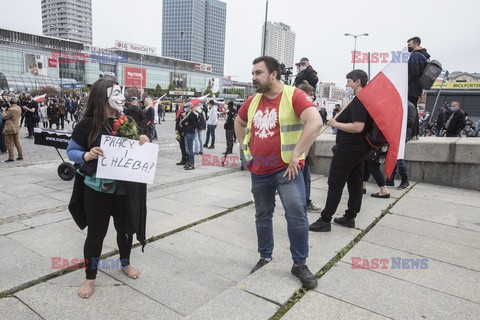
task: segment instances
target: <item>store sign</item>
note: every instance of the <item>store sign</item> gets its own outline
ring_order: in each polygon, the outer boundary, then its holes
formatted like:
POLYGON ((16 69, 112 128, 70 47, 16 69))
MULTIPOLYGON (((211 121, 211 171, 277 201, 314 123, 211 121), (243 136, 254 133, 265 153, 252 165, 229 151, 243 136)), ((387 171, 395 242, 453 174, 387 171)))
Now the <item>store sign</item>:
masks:
POLYGON ((101 71, 100 69, 99 74, 99 76, 102 77, 107 77, 105 76, 112 77, 116 77, 116 74, 113 72, 105 71, 101 71))
POLYGON ((194 92, 188 91, 169 91, 170 96, 171 95, 188 96, 193 96, 194 94, 194 92))
POLYGON ((146 86, 146 68, 126 67, 124 69, 124 82, 126 87, 136 87, 145 88, 146 86))
POLYGON ((115 46, 117 49, 134 52, 142 54, 150 54, 155 55, 157 54, 156 50, 158 50, 154 47, 152 47, 136 44, 123 41, 115 40, 115 46))
POLYGON ((57 60, 49 58, 48 61, 48 67, 51 68, 57 68, 58 62, 57 60))
POLYGON ((212 65, 204 64, 195 64, 195 71, 201 71, 208 72, 212 72, 212 65))
POLYGON ((480 89, 480 82, 445 82, 444 81, 443 86, 441 82, 435 82, 432 87, 431 89, 438 89, 441 87, 444 89, 460 89, 464 90, 475 89, 477 90, 480 89))

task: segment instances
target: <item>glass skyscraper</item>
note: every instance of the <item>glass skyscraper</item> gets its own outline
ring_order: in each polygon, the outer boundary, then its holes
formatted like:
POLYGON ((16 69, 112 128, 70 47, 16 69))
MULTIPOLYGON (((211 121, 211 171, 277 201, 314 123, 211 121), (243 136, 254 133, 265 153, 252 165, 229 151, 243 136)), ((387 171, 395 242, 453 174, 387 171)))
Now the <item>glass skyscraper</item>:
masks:
POLYGON ((226 16, 226 3, 216 0, 163 0, 162 21, 162 56, 203 63, 212 65, 212 74, 223 75, 224 69, 225 36, 226 16))

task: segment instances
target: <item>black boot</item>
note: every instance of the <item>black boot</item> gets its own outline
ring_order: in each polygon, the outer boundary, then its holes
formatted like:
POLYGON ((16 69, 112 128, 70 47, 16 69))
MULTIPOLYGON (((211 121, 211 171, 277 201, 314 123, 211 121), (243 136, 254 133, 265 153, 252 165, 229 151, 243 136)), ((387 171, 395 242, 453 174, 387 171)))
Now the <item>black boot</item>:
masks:
POLYGON ((401 190, 406 188, 409 187, 408 177, 404 176, 402 176, 402 180, 400 185, 397 188, 397 190, 401 190))

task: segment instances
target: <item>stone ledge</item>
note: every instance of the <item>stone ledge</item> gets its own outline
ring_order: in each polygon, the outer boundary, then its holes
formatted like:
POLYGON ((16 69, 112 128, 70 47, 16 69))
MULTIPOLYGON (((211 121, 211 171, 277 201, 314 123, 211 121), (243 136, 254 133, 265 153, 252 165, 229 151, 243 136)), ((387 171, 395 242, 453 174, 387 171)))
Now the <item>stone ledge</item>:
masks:
MULTIPOLYGON (((478 172, 480 172, 480 139, 470 138, 421 137, 420 140, 407 142, 405 152, 405 159, 409 172, 409 179, 416 181, 430 183, 448 186, 480 190, 480 179, 478 179, 478 172)), ((333 155, 331 150, 335 143, 335 136, 330 134, 326 134, 318 137, 311 151, 314 156, 314 163, 312 166, 312 172, 320 174, 328 175, 331 159, 333 155)))

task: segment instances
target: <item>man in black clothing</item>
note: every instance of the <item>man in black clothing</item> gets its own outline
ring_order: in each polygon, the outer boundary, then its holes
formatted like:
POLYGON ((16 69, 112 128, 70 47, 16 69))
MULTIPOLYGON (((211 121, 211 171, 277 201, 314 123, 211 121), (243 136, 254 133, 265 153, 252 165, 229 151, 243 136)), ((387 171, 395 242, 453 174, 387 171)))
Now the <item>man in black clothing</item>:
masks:
MULTIPOLYGON (((408 100, 412 103, 417 107, 418 101, 423 92, 419 81, 428 62, 430 56, 427 52, 426 48, 420 47, 421 41, 419 37, 411 37, 407 42, 408 50, 411 54, 408 61, 408 100)), ((419 133, 419 124, 418 113, 417 118, 413 128, 413 134, 412 132, 413 139, 418 139, 419 133)))
POLYGON ((38 105, 36 101, 34 100, 29 96, 26 100, 26 104, 22 108, 25 112, 25 121, 28 131, 28 135, 25 137, 31 139, 33 138, 33 134, 35 123, 35 115, 38 115, 38 105))
MULTIPOLYGON (((309 231, 322 232, 329 232, 331 229, 331 221, 332 217, 335 213, 340 202, 345 184, 347 184, 349 196, 348 203, 348 207, 343 217, 335 218, 333 222, 351 228, 355 228, 355 216, 360 212, 363 194, 363 175, 364 161, 366 157, 370 152, 370 148, 364 137, 373 124, 373 120, 359 99, 355 97, 339 116, 328 121, 328 125, 338 129, 336 139, 336 144, 333 148, 333 155, 328 178, 328 190, 326 203, 320 218, 309 226, 309 231)), ((347 74, 347 86, 352 88, 356 95, 361 91, 368 81, 368 75, 362 70, 354 70, 347 74)))
POLYGON ((234 105, 233 101, 229 101, 231 102, 228 102, 228 107, 227 118, 224 125, 225 132, 226 136, 226 140, 227 146, 225 154, 229 154, 233 153, 233 145, 235 137, 234 136, 234 121, 235 113, 234 108, 233 110, 234 105))
POLYGON ((466 121, 464 112, 460 109, 459 102, 455 101, 452 101, 450 107, 452 113, 445 125, 446 131, 446 137, 460 137, 462 131, 466 125, 466 121))
POLYGON ((131 102, 130 107, 126 108, 124 112, 125 115, 128 116, 132 117, 135 121, 137 126, 137 130, 139 135, 148 133, 147 132, 146 127, 146 116, 144 112, 140 109, 139 104, 137 100, 135 100, 131 102))
POLYGON ((318 80, 317 73, 309 63, 309 59, 305 57, 304 57, 296 64, 299 68, 299 72, 296 77, 294 82, 294 86, 297 87, 301 84, 303 80, 305 80, 315 89, 318 82, 318 80))
POLYGON ((176 117, 175 128, 176 138, 179 143, 179 145, 181 152, 182 157, 181 161, 177 162, 176 165, 186 165, 188 161, 187 151, 186 150, 185 137, 185 133, 184 128, 180 125, 180 121, 181 121, 183 116, 185 116, 183 104, 179 106, 178 105, 176 112, 176 117))

